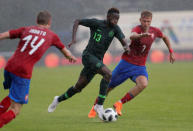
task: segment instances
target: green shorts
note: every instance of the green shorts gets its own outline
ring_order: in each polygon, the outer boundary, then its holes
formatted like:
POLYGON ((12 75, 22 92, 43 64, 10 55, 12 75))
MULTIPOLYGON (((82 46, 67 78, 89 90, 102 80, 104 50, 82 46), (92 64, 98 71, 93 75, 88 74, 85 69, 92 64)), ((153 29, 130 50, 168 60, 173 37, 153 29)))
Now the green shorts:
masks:
POLYGON ((104 66, 103 61, 98 58, 95 56, 89 53, 87 53, 83 55, 82 58, 82 62, 84 66, 84 68, 82 70, 80 75, 82 76, 86 76, 87 80, 90 81, 92 80, 95 75, 96 73, 97 75, 97 71, 104 66))

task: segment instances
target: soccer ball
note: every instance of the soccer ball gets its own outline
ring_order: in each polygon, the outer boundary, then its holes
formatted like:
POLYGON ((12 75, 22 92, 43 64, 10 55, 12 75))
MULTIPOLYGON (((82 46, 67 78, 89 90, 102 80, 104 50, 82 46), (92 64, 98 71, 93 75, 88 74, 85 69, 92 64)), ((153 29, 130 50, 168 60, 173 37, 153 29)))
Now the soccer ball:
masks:
POLYGON ((116 121, 118 119, 118 115, 116 111, 115 110, 111 108, 108 108, 104 110, 104 114, 102 115, 103 121, 108 122, 116 121))

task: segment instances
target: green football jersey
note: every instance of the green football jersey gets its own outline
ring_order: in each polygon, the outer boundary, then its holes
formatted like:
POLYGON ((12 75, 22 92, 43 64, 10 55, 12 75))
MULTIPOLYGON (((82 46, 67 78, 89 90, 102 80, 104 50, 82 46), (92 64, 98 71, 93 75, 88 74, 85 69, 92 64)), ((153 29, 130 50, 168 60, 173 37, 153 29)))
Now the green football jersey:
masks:
POLYGON ((104 55, 111 43, 114 37, 116 37, 119 41, 125 37, 118 25, 112 26, 108 26, 107 22, 106 20, 88 19, 83 19, 79 21, 79 24, 90 28, 90 38, 88 44, 83 52, 83 55, 87 53, 87 52, 92 54, 101 60, 103 59, 104 55))

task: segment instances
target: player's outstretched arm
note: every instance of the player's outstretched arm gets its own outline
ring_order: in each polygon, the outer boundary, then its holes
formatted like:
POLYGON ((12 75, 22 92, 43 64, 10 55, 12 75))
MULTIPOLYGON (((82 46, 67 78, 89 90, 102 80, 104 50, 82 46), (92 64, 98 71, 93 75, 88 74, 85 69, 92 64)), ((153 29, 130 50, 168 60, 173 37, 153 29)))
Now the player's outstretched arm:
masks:
POLYGON ((7 32, 0 33, 0 40, 6 39, 10 37, 8 30, 7 32))
POLYGON ((170 59, 170 63, 174 64, 172 63, 174 63, 175 59, 174 53, 169 40, 167 36, 163 35, 162 39, 163 39, 164 42, 168 48, 170 54, 170 58, 168 59, 170 59))
POLYGON ((64 48, 62 49, 61 50, 61 51, 63 54, 69 61, 74 63, 75 61, 76 63, 77 58, 76 60, 76 56, 75 58, 68 49, 64 48))
POLYGON ((139 34, 135 32, 132 32, 130 38, 130 40, 135 40, 139 39, 143 37, 148 37, 152 35, 149 33, 143 33, 139 34))
POLYGON ((76 44, 76 35, 79 24, 79 20, 75 20, 73 27, 72 36, 72 40, 69 44, 68 46, 71 47, 75 42, 76 44))

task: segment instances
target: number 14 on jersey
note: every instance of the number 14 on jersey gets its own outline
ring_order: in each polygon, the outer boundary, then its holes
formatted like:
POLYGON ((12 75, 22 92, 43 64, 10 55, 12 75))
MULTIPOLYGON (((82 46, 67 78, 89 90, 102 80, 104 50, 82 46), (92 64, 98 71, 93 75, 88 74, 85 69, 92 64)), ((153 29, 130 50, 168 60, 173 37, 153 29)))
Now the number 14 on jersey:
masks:
POLYGON ((25 43, 21 49, 21 50, 19 51, 24 52, 28 44, 30 44, 31 48, 33 48, 29 51, 29 55, 31 55, 44 43, 45 39, 41 38, 41 40, 36 44, 37 41, 39 37, 37 36, 34 37, 34 39, 32 35, 29 35, 25 37, 21 40, 24 40, 25 42, 25 43))

